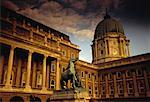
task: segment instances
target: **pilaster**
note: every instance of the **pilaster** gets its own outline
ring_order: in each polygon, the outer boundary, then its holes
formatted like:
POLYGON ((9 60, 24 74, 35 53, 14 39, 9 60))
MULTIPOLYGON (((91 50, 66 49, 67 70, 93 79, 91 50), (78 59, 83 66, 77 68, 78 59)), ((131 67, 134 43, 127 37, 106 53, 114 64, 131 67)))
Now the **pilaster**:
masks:
POLYGON ((127 87, 126 82, 125 73, 123 73, 123 82, 124 92, 124 96, 127 97, 128 95, 127 91, 127 87))
POLYGON ((116 78, 116 74, 113 75, 114 83, 114 92, 115 90, 114 96, 116 97, 120 97, 118 96, 117 83, 116 78))
POLYGON ((85 89, 88 90, 88 72, 85 72, 85 89))
POLYGON ((134 92, 135 96, 139 96, 137 85, 136 79, 136 75, 134 71, 132 74, 133 74, 133 80, 134 88, 134 92))
POLYGON ((106 98, 109 98, 109 90, 108 81, 108 77, 109 76, 105 75, 105 79, 106 91, 106 98))
POLYGON ((146 88, 146 92, 147 96, 150 96, 150 87, 148 82, 148 78, 146 70, 143 71, 144 75, 144 79, 146 88))
POLYGON ((93 97, 95 97, 95 78, 93 72, 92 75, 92 87, 93 91, 92 89, 93 94, 93 97))

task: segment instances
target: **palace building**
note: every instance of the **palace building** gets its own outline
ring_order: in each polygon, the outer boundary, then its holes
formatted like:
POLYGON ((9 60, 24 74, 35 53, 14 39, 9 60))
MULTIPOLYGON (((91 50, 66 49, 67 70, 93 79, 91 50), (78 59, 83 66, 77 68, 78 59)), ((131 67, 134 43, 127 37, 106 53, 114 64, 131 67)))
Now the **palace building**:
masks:
MULTIPOLYGON (((4 7, 1 7, 1 13, 0 22, 1 26, 0 33, 0 101, 5 102, 10 102, 18 100, 20 102, 38 101, 45 102, 49 102, 49 98, 53 93, 54 90, 60 90, 60 83, 61 73, 65 71, 68 65, 70 58, 78 58, 80 50, 79 47, 71 42, 69 36, 36 21, 4 7)), ((79 76, 82 82, 83 87, 88 91, 91 99, 91 101, 126 100, 146 100, 150 98, 150 53, 134 56, 130 56, 129 41, 126 36, 123 28, 122 24, 113 18, 106 14, 103 20, 98 24, 96 28, 93 42, 91 46, 92 48, 92 63, 90 63, 80 60, 76 62, 76 69, 79 76)), ((68 85, 69 89, 72 87, 72 83, 69 80, 68 85)))

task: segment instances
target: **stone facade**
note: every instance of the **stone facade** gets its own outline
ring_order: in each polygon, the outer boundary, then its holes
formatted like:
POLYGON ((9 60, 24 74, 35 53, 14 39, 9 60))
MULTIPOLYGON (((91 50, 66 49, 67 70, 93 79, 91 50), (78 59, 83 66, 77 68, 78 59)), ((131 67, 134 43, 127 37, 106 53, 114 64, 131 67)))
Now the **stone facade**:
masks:
MULTIPOLYGON (((22 15, 8 9, 2 7, 0 20, 1 24, 0 35, 0 94, 0 100, 6 102, 17 99, 24 100, 24 102, 31 101, 31 99, 44 102, 49 100, 49 96, 52 95, 54 90, 60 90, 60 80, 61 74, 67 66, 70 58, 78 58, 80 50, 78 46, 72 43, 67 35, 55 30, 35 21, 22 15)), ((80 60, 76 64, 76 68, 77 72, 81 79, 83 86, 89 93, 91 100, 96 101, 112 99, 135 98, 139 97, 144 99, 150 97, 150 72, 149 68, 150 64, 150 53, 131 57, 126 57, 129 55, 123 55, 124 57, 117 56, 120 58, 118 60, 101 63, 90 63, 80 60)), ((101 44, 103 39, 105 41, 104 37, 97 42, 101 44)), ((71 88, 73 83, 68 82, 68 86, 71 88)), ((96 46, 93 48, 97 48, 96 46)), ((106 49, 103 50, 106 51, 106 49)), ((109 56, 114 57, 115 56, 109 56)))

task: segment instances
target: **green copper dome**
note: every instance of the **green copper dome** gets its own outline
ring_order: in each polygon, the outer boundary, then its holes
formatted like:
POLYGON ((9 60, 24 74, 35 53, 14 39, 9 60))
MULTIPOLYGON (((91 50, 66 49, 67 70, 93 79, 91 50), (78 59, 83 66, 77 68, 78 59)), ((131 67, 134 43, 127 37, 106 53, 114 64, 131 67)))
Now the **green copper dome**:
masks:
POLYGON ((105 17, 104 15, 104 20, 101 21, 97 26, 95 32, 94 39, 98 39, 97 38, 102 36, 103 35, 104 35, 109 32, 116 32, 124 34, 124 30, 122 24, 116 20, 112 18, 108 15, 106 15, 105 17))

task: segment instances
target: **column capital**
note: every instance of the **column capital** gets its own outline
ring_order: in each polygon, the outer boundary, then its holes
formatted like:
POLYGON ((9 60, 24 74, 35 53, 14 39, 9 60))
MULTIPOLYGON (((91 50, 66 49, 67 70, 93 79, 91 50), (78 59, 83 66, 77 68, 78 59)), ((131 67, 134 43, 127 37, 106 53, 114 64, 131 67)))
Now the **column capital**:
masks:
POLYGON ((17 46, 11 45, 11 49, 15 49, 16 47, 17 46))
POLYGON ((47 58, 49 56, 47 54, 43 54, 44 58, 47 58))
POLYGON ((34 51, 29 49, 28 52, 29 53, 34 53, 34 51))
POLYGON ((59 60, 60 62, 61 58, 56 58, 58 62, 59 60))

